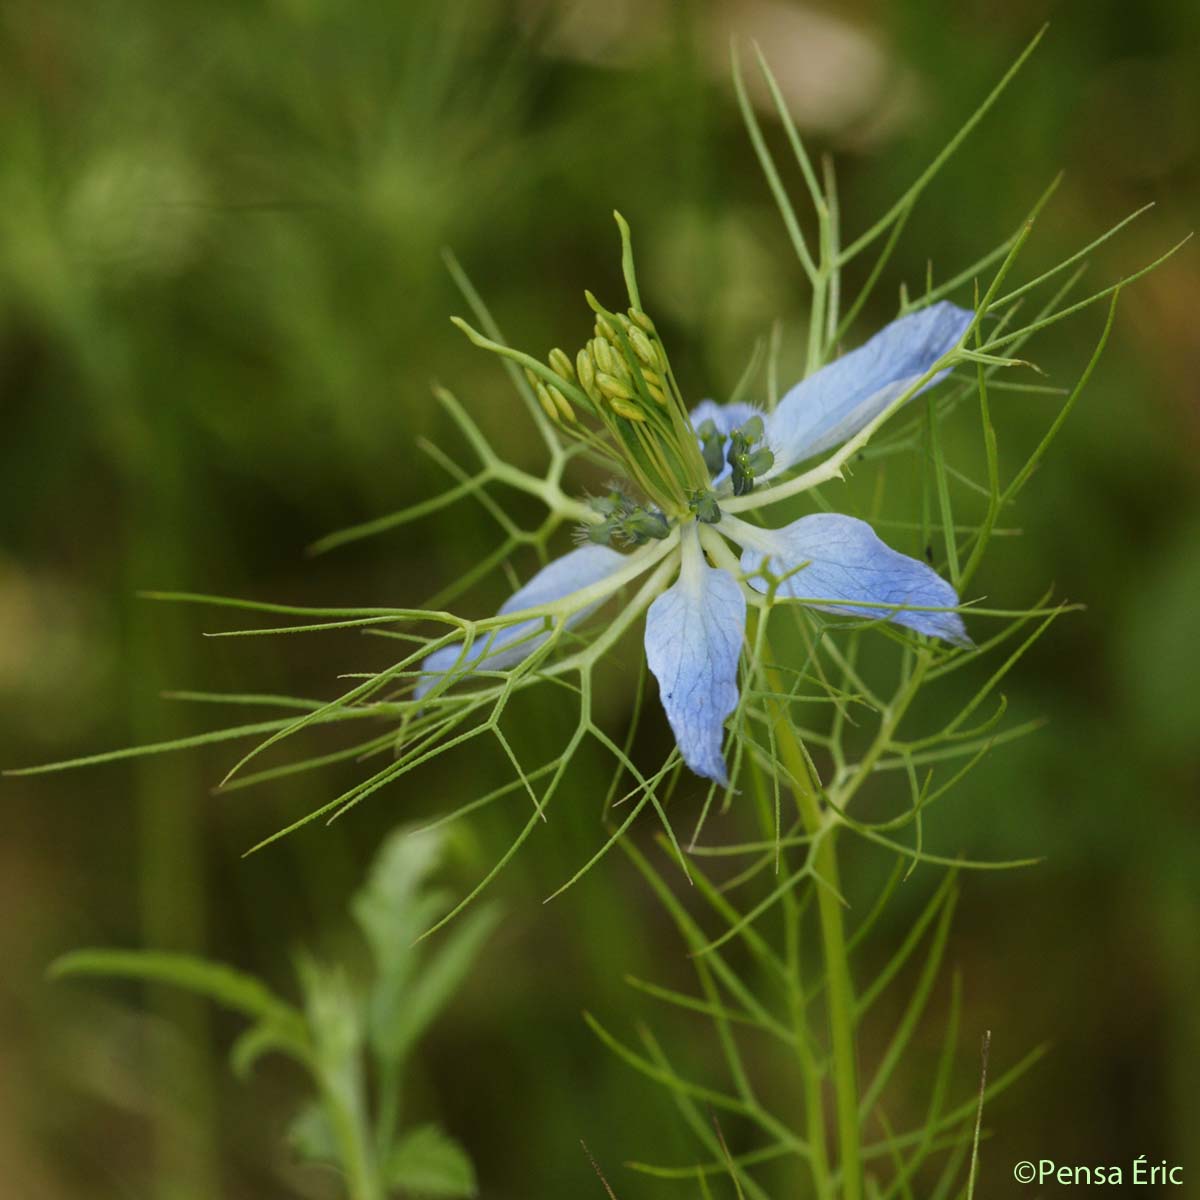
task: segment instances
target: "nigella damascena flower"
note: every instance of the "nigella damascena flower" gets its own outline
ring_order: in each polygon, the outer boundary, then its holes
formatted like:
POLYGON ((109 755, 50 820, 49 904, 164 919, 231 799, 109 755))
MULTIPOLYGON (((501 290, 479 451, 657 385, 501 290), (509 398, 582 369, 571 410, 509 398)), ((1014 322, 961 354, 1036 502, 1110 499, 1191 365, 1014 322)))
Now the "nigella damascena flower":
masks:
POLYGON ((564 435, 578 439, 628 481, 589 501, 590 519, 580 532, 583 544, 540 570, 502 606, 499 615, 515 618, 475 641, 445 644, 424 660, 416 697, 479 670, 502 671, 526 659, 559 629, 574 627, 627 584, 646 576, 633 602, 645 606, 645 654, 682 757, 694 773, 725 785, 729 780, 722 745, 725 722, 735 709, 748 603, 795 602, 829 613, 890 622, 929 637, 969 645, 954 588, 926 564, 889 548, 862 520, 834 513, 818 512, 778 528, 750 523, 737 513, 767 508, 819 481, 820 470, 795 475, 801 463, 842 446, 912 396, 939 382, 973 315, 945 301, 901 317, 863 344, 794 385, 771 412, 743 403, 702 402, 689 410, 683 401, 653 323, 636 305, 627 314, 611 314, 588 296, 597 316, 595 335, 573 361, 559 349, 550 353, 549 368, 529 375, 543 409, 564 435))

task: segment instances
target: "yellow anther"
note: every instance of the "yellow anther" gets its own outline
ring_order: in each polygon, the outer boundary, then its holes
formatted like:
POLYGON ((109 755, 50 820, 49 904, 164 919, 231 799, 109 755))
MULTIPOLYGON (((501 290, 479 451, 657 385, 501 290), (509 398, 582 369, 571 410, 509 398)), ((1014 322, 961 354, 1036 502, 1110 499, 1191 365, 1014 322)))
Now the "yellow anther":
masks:
POLYGON ((617 366, 618 358, 608 341, 601 337, 597 337, 588 344, 596 365, 600 371, 613 375, 617 374, 617 366))
POLYGON ((637 422, 645 422, 647 418, 643 412, 634 405, 619 398, 615 398, 610 401, 614 413, 629 420, 637 422))
POLYGON ((658 404, 664 408, 668 406, 668 399, 662 388, 652 382, 647 378, 645 381, 647 390, 651 396, 658 404))
POLYGON ((560 419, 560 415, 546 385, 538 381, 535 385, 535 391, 539 404, 550 420, 557 423, 560 419))
POLYGON ((611 400, 618 400, 631 401, 634 397, 634 393, 621 381, 605 371, 598 371, 595 377, 595 383, 600 392, 611 400))
POLYGON ((579 380, 584 390, 589 396, 593 394, 595 383, 595 373, 593 361, 587 348, 579 351, 576 358, 576 368, 579 380))
POLYGON ((655 328, 654 323, 646 313, 636 308, 630 308, 629 315, 633 322, 649 333, 655 333, 655 328))
POLYGON ((565 352, 558 348, 551 350, 548 359, 550 367, 565 381, 570 382, 574 377, 573 367, 570 359, 565 352))
POLYGON ((644 365, 650 367, 657 368, 659 364, 654 345, 644 332, 637 326, 630 325, 627 334, 630 345, 634 352, 644 365))
POLYGON ((546 390, 553 404, 562 420, 569 423, 577 423, 577 417, 572 407, 560 389, 553 385, 547 385, 546 390))

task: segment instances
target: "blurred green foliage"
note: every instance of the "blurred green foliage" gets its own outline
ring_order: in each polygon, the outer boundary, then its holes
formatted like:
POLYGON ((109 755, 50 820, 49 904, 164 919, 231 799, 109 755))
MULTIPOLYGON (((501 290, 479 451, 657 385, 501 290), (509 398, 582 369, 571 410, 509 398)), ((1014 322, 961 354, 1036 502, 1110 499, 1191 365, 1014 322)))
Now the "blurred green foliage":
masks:
POLYGON ((494 908, 476 908, 433 953, 415 943, 431 920, 453 901, 428 883, 443 854, 444 834, 400 828, 385 841, 365 883, 350 905, 372 952, 369 984, 354 983, 342 963, 330 966, 306 954, 298 957, 297 970, 304 1000, 302 1010, 281 999, 252 975, 194 955, 108 949, 72 951, 51 965, 51 977, 98 976, 162 983, 204 998, 253 1022, 232 1046, 231 1061, 237 1076, 247 1080, 263 1055, 280 1054, 301 1066, 314 1093, 288 1126, 288 1140, 300 1159, 336 1171, 352 1200, 383 1200, 383 1196, 416 1194, 458 1200, 478 1194, 474 1170, 466 1152, 435 1125, 400 1126, 403 1076, 406 1062, 436 1016, 464 980, 497 918, 494 908))
MULTIPOLYGON (((1026 252, 1030 276, 1149 199, 1159 207, 1096 256, 1097 285, 1152 258, 1191 226, 1200 196, 1200 10, 1186 0, 1145 3, 886 4, 490 2, 343 5, 326 0, 85 6, 12 0, 0 15, 0 700, 0 762, 14 766, 209 727, 225 716, 161 701, 164 688, 332 694, 335 674, 379 661, 369 638, 203 643, 212 616, 138 601, 137 588, 171 587, 317 604, 421 601, 487 550, 496 535, 482 511, 450 510, 419 526, 314 559, 304 548, 328 530, 404 506, 446 484, 418 437, 459 449, 428 393, 431 378, 451 384, 499 447, 518 460, 538 454, 499 371, 445 320, 461 307, 438 253, 451 244, 512 340, 533 348, 578 342, 588 323, 580 290, 621 294, 609 211, 619 205, 638 235, 642 287, 689 394, 723 396, 773 319, 784 320, 784 368, 798 364, 804 287, 732 105, 728 37, 760 38, 812 144, 837 155, 844 226, 866 226, 934 153, 1048 15, 1054 24, 1036 58, 914 213, 887 276, 891 285, 954 272, 1008 232, 1060 167, 1068 176, 1026 252)), ((1088 611, 1062 621, 1007 683, 1011 714, 1051 718, 1043 734, 993 755, 929 831, 941 850, 1049 856, 1038 870, 968 880, 948 955, 964 972, 964 1032, 992 1029, 998 1063, 1049 1037, 1057 1052, 989 1113, 983 1167, 1003 1179, 1019 1157, 1107 1163, 1186 1154, 1200 1125, 1189 1069, 1199 1052, 1198 646, 1191 619, 1200 578, 1198 270, 1191 248, 1123 296, 1115 335, 1095 381, 1020 506, 1021 534, 1003 541, 975 582, 991 602, 1028 603, 1050 582, 1088 611)), ((389 828, 473 797, 506 776, 501 756, 459 759, 247 861, 245 847, 341 788, 354 765, 259 793, 209 794, 229 756, 210 753, 1 785, 11 821, 0 854, 5 980, 0 996, 0 1167, 14 1195, 46 1197, 330 1195, 279 1149, 294 1081, 268 1068, 243 1091, 222 1066, 232 1029, 166 993, 126 1006, 44 982, 44 965, 76 944, 122 944, 205 953, 281 981, 293 943, 321 926, 335 954, 344 907, 389 828)), ((489 1197, 600 1190, 577 1144, 584 1136, 623 1200, 647 1191, 619 1162, 686 1149, 673 1112, 601 1048, 578 1016, 584 1004, 618 1029, 643 1003, 621 981, 683 952, 648 890, 614 859, 545 909, 538 903, 597 846, 604 777, 598 762, 501 882, 509 916, 411 1070, 413 1120, 436 1120, 469 1148, 489 1197)), ((495 859, 524 815, 508 809, 459 829, 453 850, 463 886, 495 859)), ((1099 313, 1063 328, 1037 352, 1053 383, 1071 379, 1097 334, 1099 313)), ((1028 451, 1049 417, 1036 396, 995 405, 1002 457, 1028 451)), ((902 470, 854 481, 846 510, 909 493, 902 470)), ((933 886, 916 873, 888 918, 901 928, 933 886)), ((703 1072, 714 1056, 700 1025, 678 1047, 703 1072)), ((950 455, 976 454, 966 420, 946 431, 950 455)), ((647 720, 638 743, 648 757, 667 743, 665 727, 647 720)), ((498 575, 468 601, 482 612, 507 589, 498 575)), ((619 729, 630 699, 614 690, 601 709, 619 729)), ((863 330, 893 315, 883 288, 863 330)), ((863 852, 862 878, 888 865, 863 852)))

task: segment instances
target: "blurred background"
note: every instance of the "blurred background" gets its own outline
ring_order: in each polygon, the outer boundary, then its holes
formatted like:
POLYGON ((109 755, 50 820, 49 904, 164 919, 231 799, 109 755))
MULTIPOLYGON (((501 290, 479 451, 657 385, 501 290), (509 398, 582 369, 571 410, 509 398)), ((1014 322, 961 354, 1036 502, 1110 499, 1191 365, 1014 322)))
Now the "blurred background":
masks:
MULTIPOLYGON (((163 587, 307 604, 417 603, 486 553, 496 533, 472 507, 319 557, 304 552, 316 537, 441 491, 446 476, 415 444, 424 435, 468 460, 429 395, 433 379, 452 387, 507 456, 534 466, 539 451, 496 364, 467 345, 446 318, 464 310, 439 257, 451 245, 513 341, 538 353, 585 338, 584 288, 621 295, 613 206, 634 225, 643 293, 691 396, 728 394, 755 338, 783 319, 786 362, 798 362, 806 292, 731 98, 729 38, 760 40, 812 147, 836 154, 846 230, 865 229, 933 156, 1047 18, 1043 47, 915 211, 862 330, 891 317, 898 283, 951 275, 1009 234, 1060 167, 1067 175, 1018 269, 1029 278, 1149 200, 1158 206, 1096 255, 1087 282, 1095 289, 1152 259, 1195 225, 1200 188, 1200 8, 1190 1, 982 4, 669 0, 410 0, 401 6, 305 0, 93 6, 8 0, 0 25, 0 765, 24 765, 203 730, 240 715, 162 700, 171 688, 334 695, 336 673, 383 663, 383 645, 355 636, 205 642, 227 614, 147 603, 136 591, 163 587)), ((1010 521, 1025 533, 1001 542, 975 582, 995 604, 1032 604, 1047 585, 1088 609, 1058 623, 1005 683, 1013 719, 1045 713, 1045 731, 996 752, 926 827, 933 849, 986 856, 1047 855, 1040 868, 968 877, 948 956, 965 979, 961 1094, 971 1094, 978 1034, 990 1027, 997 1069, 1049 1039, 1054 1053, 989 1110, 984 1190, 1006 1196, 1017 1159, 1129 1164, 1140 1153, 1200 1169, 1200 1003, 1196 598, 1200 595, 1200 276, 1191 246, 1125 294, 1102 368, 1010 521)), ((228 747, 0 784, 6 828, 0 851, 0 1178, 19 1199, 332 1196, 329 1181, 295 1167, 283 1140, 297 1081, 284 1064, 237 1085, 224 1060, 236 1023, 172 994, 45 981, 47 962, 81 944, 195 949, 257 972, 289 994, 294 946, 358 956, 344 906, 386 830, 468 799, 507 777, 500 755, 453 759, 377 795, 331 829, 318 824, 248 860, 244 849, 354 781, 353 765, 252 791, 212 795, 234 752, 228 747)), ((438 1119, 474 1153, 486 1197, 601 1195, 578 1141, 585 1137, 620 1197, 691 1194, 630 1175, 625 1158, 687 1159, 690 1147, 669 1099, 602 1049, 579 1018, 585 1006, 625 1033, 635 1017, 670 1022, 621 981, 683 954, 652 896, 618 855, 548 908, 539 902, 600 844, 598 756, 494 890, 508 912, 472 983, 435 1028, 409 1092, 410 1111, 438 1119)), ((504 849, 526 812, 513 799, 460 831, 452 882, 464 890, 504 849)), ((997 392, 1002 463, 1013 470, 1053 415, 1049 398, 997 392)), ((1104 318, 1097 308, 1030 348, 1054 383, 1069 383, 1086 361, 1104 318)), ((878 935, 886 947, 938 881, 918 871, 878 935)), ((706 1027, 675 1024, 681 1060, 703 1078, 714 1054, 706 1027)), ((945 981, 912 1073, 914 1118, 948 994, 945 981)), ((630 698, 617 686, 601 702, 612 729, 624 728, 630 698)), ((506 587, 496 576, 460 605, 488 612, 506 587)), ((668 744, 656 712, 638 743, 648 762, 668 744)), ((967 412, 947 430, 951 454, 978 438, 967 412)))

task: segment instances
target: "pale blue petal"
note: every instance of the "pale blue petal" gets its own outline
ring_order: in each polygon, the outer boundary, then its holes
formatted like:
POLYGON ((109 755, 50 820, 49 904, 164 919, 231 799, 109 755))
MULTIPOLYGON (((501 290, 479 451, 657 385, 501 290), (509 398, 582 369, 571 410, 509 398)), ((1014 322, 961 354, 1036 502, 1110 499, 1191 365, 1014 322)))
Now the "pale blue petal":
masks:
POLYGON ((696 773, 726 786, 728 777, 722 752, 723 724, 738 704, 737 673, 745 626, 746 600, 738 584, 729 572, 707 566, 694 533, 684 539, 680 576, 675 584, 654 601, 647 613, 645 636, 646 662, 658 681, 661 700, 685 763, 696 773))
MULTIPOLYGON (((464 675, 477 668, 501 670, 519 663, 545 642, 548 632, 539 632, 545 625, 544 617, 532 618, 480 634, 464 654, 462 642, 450 643, 433 652, 422 663, 422 675, 414 691, 414 698, 421 699, 444 673, 453 670, 464 675)), ((499 615, 545 606, 605 579, 625 564, 625 556, 609 547, 589 544, 580 547, 553 561, 539 571, 500 607, 499 615)), ((582 620, 596 608, 598 604, 591 604, 570 615, 566 622, 568 627, 582 620)))
MULTIPOLYGON (((849 439, 888 407, 960 339, 972 318, 972 314, 944 300, 892 322, 859 348, 845 354, 794 386, 782 399, 770 418, 766 439, 775 456, 774 474, 849 439)), ((944 377, 944 371, 933 378, 927 386, 931 386, 944 377)))
MULTIPOLYGON (((923 562, 889 548, 864 521, 840 514, 821 513, 804 517, 781 529, 761 531, 754 548, 744 548, 740 565, 748 575, 765 568, 774 579, 784 579, 775 592, 780 597, 809 600, 816 609, 871 619, 884 618, 920 633, 963 645, 971 644, 959 613, 947 612, 901 611, 855 605, 838 605, 836 601, 947 608, 960 604, 954 588, 923 562)), ((766 593, 769 584, 762 577, 747 580, 754 589, 766 593)))
POLYGON ((722 404, 706 398, 693 408, 689 415, 692 426, 696 429, 707 420, 712 420, 718 431, 726 436, 756 415, 766 417, 765 413, 751 404, 740 402, 722 404))

